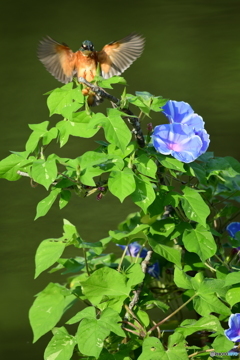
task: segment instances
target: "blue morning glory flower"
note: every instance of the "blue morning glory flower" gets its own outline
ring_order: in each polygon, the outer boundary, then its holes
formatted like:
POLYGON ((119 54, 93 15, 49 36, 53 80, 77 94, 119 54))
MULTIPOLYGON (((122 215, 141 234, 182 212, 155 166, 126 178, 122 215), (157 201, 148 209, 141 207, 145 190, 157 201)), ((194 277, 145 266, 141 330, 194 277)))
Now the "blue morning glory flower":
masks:
MULTIPOLYGON (((134 243, 129 244, 126 252, 126 256, 127 255, 134 257, 138 257, 137 256, 140 250, 141 246, 141 245, 136 242, 132 242, 134 243)), ((142 248, 141 252, 139 256, 139 257, 144 258, 145 258, 147 254, 147 250, 148 249, 142 248)), ((125 245, 121 245, 117 244, 117 246, 118 246, 124 250, 125 250, 126 246, 125 245)))
POLYGON ((240 222, 233 222, 229 224, 226 228, 227 231, 232 238, 235 238, 235 234, 240 231, 240 222))
POLYGON ((163 112, 167 117, 170 123, 176 122, 178 123, 182 123, 182 121, 186 120, 188 117, 189 116, 194 113, 194 111, 189 104, 182 101, 181 102, 169 100, 162 108, 163 110, 163 112))
POLYGON ((229 329, 225 330, 224 332, 227 338, 232 341, 235 342, 240 342, 240 313, 235 313, 237 314, 232 314, 229 318, 228 325, 229 323, 229 329))
POLYGON ((148 266, 148 267, 147 271, 149 275, 155 278, 159 278, 160 270, 158 261, 156 262, 152 265, 148 266))
POLYGON ((189 163, 193 161, 200 156, 203 143, 200 136, 196 135, 192 129, 187 125, 173 123, 171 124, 167 124, 156 126, 152 135, 153 141, 153 145, 157 151, 165 155, 171 155, 175 158, 182 162, 189 163))
POLYGON ((177 159, 185 163, 189 163, 195 160, 207 150, 210 141, 209 136, 204 128, 204 122, 201 116, 195 113, 194 112, 190 105, 184 102, 168 101, 163 107, 163 112, 167 117, 170 123, 162 125, 156 126, 152 134, 153 144, 156 150, 165 155, 171 155, 177 159))
MULTIPOLYGON (((146 248, 142 248, 142 250, 141 247, 141 245, 136 242, 132 242, 134 243, 129 244, 127 249, 126 254, 127 255, 134 257, 137 257, 138 254, 141 249, 140 255, 138 256, 141 258, 145 258, 148 250, 146 248)), ((148 266, 147 272, 153 277, 158 278, 160 273, 159 264, 160 263, 156 262, 152 265, 148 266)), ((124 250, 125 250, 126 246, 117 244, 117 246, 118 246, 124 250)))

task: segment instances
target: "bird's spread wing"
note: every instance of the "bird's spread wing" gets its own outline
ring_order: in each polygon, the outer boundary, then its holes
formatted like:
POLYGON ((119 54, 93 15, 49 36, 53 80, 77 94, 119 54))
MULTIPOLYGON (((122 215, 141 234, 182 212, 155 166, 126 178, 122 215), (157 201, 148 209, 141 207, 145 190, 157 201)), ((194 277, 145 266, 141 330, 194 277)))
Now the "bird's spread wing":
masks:
POLYGON ((69 47, 65 44, 61 44, 49 37, 42 40, 39 44, 37 53, 39 59, 44 65, 49 72, 58 80, 63 83, 71 82, 74 74, 75 62, 75 55, 69 47))
POLYGON ((137 34, 133 33, 122 39, 123 40, 116 41, 104 46, 102 50, 97 53, 98 62, 100 63, 101 70, 103 78, 106 79, 115 75, 119 75, 123 72, 142 54, 144 46, 144 38, 137 34))

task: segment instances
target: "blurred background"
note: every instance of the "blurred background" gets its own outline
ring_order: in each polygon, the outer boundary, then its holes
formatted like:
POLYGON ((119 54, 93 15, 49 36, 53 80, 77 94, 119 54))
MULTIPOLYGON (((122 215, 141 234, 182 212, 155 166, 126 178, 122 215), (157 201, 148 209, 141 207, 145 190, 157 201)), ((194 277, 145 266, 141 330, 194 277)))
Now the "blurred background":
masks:
MULTIPOLYGON (((134 31, 143 35, 146 39, 146 46, 143 55, 123 74, 129 84, 127 92, 146 91, 174 100, 186 101, 193 107, 194 111, 203 117, 206 128, 211 138, 210 151, 214 151, 216 156, 232 156, 240 160, 239 143, 240 127, 239 102, 240 70, 240 0, 167 0, 129 1, 114 2, 109 0, 88 2, 71 0, 13 1, 1 3, 1 68, 1 105, 0 160, 9 155, 9 151, 23 151, 25 142, 30 134, 29 124, 39 123, 48 120, 54 124, 57 118, 49 119, 44 93, 61 85, 44 68, 35 55, 38 42, 42 37, 48 35, 60 42, 65 42, 75 51, 79 48, 83 40, 90 39, 98 50, 111 41, 120 39, 134 31)), ((43 289, 49 281, 63 281, 58 274, 42 274, 34 282, 34 255, 38 245, 43 239, 61 236, 63 218, 69 219, 76 226, 85 241, 96 241, 106 236, 109 229, 114 230, 127 214, 137 210, 127 198, 122 205, 110 195, 97 203, 95 196, 85 199, 73 198, 68 206, 60 211, 56 203, 47 216, 34 222, 36 204, 48 194, 42 187, 32 188, 27 178, 11 183, 1 179, 1 233, 0 270, 1 282, 0 351, 1 359, 38 360, 43 359, 43 352, 51 336, 46 335, 33 346, 31 330, 28 319, 28 311, 34 299, 34 295, 43 289)), ((71 138, 70 142, 61 151, 57 145, 51 146, 51 151, 63 156, 75 158, 87 150, 93 150, 96 146, 93 139, 71 138)), ((153 114, 152 121, 155 125, 166 122, 163 114, 153 114)), ((113 92, 119 97, 123 89, 119 84, 113 92)), ((142 126, 144 131, 149 120, 146 119, 142 126)))

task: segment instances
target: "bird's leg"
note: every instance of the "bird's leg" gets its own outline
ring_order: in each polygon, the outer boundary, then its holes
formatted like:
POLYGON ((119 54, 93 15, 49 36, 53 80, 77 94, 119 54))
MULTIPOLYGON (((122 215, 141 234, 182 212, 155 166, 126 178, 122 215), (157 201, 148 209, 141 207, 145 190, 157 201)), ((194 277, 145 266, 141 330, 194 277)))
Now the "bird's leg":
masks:
POLYGON ((113 96, 108 93, 104 90, 98 86, 92 84, 82 77, 79 77, 78 80, 81 84, 82 83, 91 89, 96 95, 99 101, 99 98, 106 98, 111 101, 118 105, 120 105, 120 100, 113 96))

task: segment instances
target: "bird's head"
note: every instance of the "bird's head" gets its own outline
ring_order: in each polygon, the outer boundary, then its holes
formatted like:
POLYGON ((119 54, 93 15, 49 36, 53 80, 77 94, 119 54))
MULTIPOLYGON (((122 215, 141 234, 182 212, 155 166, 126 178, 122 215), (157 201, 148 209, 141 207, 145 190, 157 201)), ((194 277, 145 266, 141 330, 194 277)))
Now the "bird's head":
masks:
POLYGON ((93 51, 95 50, 94 47, 93 43, 91 41, 87 40, 83 41, 83 42, 81 46, 80 51, 93 51))

